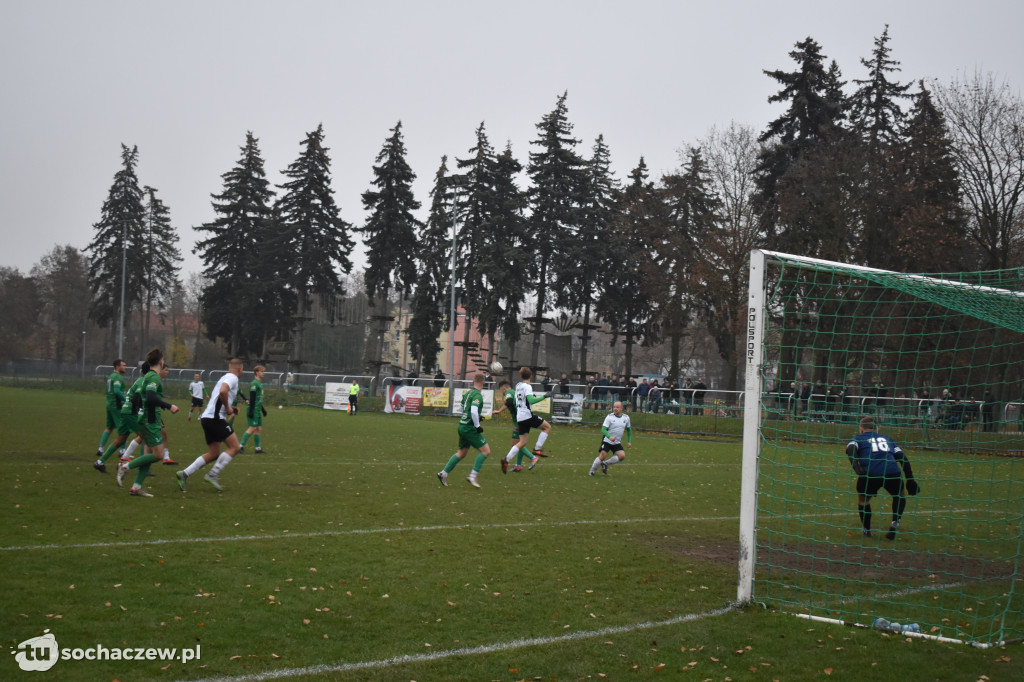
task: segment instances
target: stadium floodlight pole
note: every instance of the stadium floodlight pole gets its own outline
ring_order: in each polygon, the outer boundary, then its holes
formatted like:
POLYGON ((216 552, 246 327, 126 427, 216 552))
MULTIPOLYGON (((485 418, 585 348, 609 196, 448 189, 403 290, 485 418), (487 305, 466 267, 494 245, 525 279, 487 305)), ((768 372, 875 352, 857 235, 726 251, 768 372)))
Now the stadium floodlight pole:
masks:
POLYGON ((122 222, 122 279, 121 284, 120 307, 119 333, 118 348, 118 357, 123 359, 124 320, 125 292, 126 288, 125 284, 126 280, 127 223, 122 222))
POLYGON ((762 366, 764 362, 762 344, 764 325, 766 254, 760 250, 753 250, 751 254, 746 333, 745 338, 745 383, 741 483, 739 570, 737 597, 739 603, 749 602, 753 595, 753 583, 756 554, 756 508, 762 388, 761 383, 762 366))
POLYGON ((85 358, 86 354, 86 331, 82 330, 82 354, 81 375, 84 379, 85 358))

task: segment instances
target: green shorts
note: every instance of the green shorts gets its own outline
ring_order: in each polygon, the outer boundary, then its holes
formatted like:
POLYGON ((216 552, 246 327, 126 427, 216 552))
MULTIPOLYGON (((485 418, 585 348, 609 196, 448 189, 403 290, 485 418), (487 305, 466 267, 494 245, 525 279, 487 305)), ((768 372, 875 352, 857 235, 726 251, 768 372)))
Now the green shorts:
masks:
POLYGON ((458 429, 459 437, 459 449, 471 447, 475 448, 479 450, 487 444, 483 434, 477 432, 476 428, 471 425, 467 426, 460 425, 458 429))
POLYGON ((122 412, 119 415, 120 420, 118 428, 118 433, 122 435, 130 435, 139 431, 139 424, 137 415, 130 413, 126 414, 122 412))
POLYGON ((144 445, 152 447, 162 444, 162 428, 160 423, 142 423, 139 433, 142 437, 144 445))
POLYGON ((248 427, 261 427, 263 418, 262 412, 260 410, 256 410, 253 415, 254 416, 249 417, 247 413, 247 421, 248 427))
POLYGON ((121 421, 121 414, 120 409, 108 406, 106 409, 106 429, 111 431, 119 429, 121 421))

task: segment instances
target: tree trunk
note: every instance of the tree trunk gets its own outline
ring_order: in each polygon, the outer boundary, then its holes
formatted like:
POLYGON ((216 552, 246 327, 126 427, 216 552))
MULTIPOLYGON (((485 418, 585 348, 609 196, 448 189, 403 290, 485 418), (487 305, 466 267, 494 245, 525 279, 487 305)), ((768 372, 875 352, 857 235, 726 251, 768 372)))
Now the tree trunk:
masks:
POLYGON ((580 365, 580 383, 586 384, 587 369, 588 347, 590 336, 590 331, 589 326, 591 303, 588 298, 584 308, 583 331, 581 338, 580 365))
POLYGON ((308 303, 306 291, 303 289, 298 291, 297 301, 296 324, 293 333, 293 343, 292 354, 289 360, 289 365, 292 371, 296 373, 301 372, 302 360, 302 354, 303 336, 307 307, 308 303))

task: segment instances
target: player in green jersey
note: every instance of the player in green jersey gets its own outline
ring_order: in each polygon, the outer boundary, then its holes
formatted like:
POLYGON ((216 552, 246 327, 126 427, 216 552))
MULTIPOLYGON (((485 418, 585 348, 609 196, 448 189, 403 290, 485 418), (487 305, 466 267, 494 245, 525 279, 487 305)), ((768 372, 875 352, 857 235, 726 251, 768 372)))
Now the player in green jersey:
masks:
MULTIPOLYGON (((508 380, 502 380, 499 384, 498 389, 503 393, 504 404, 492 412, 492 418, 503 411, 508 411, 511 416, 513 421, 512 440, 512 444, 515 445, 519 442, 519 429, 515 414, 516 410, 515 399, 515 393, 508 380)), ((505 458, 501 458, 500 462, 503 473, 507 473, 509 463, 505 458)), ((513 469, 513 471, 521 471, 521 459, 513 469)))
POLYGON ((254 379, 250 384, 249 398, 247 412, 247 421, 248 427, 241 439, 239 453, 244 453, 244 447, 250 438, 254 436, 255 448, 255 453, 263 453, 261 446, 262 422, 267 413, 263 403, 263 386, 262 382, 265 372, 265 366, 257 365, 254 369, 254 379))
POLYGON ((119 358, 113 362, 113 371, 108 377, 106 387, 106 428, 102 433, 98 449, 96 454, 98 458, 102 456, 112 433, 118 430, 120 423, 120 411, 124 401, 125 381, 124 375, 126 367, 125 362, 119 358))
POLYGON ((478 474, 490 452, 490 448, 482 434, 481 417, 483 409, 483 396, 481 391, 485 383, 485 376, 481 373, 476 373, 473 378, 473 387, 464 394, 462 401, 462 415, 458 424, 459 448, 450 459, 442 471, 438 472, 437 477, 443 486, 447 486, 448 475, 466 455, 471 447, 478 449, 480 454, 476 458, 473 469, 466 480, 473 486, 480 489, 477 479, 478 474))
MULTIPOLYGON (((161 436, 164 444, 163 457, 163 464, 169 466, 176 466, 178 463, 171 457, 169 441, 165 426, 161 422, 161 436)), ((139 435, 129 442, 122 454, 122 461, 133 459, 135 451, 144 445, 142 436, 139 435)), ((170 369, 168 365, 164 364, 158 372, 162 382, 166 378, 170 369)), ((143 372, 144 377, 147 372, 143 372)))
POLYGON ((135 496, 152 497, 152 494, 142 488, 142 483, 149 474, 150 465, 160 460, 164 450, 162 431, 161 409, 169 409, 172 414, 180 411, 178 407, 165 401, 163 397, 163 387, 160 371, 164 366, 162 350, 155 348, 147 354, 146 362, 150 365, 150 370, 143 378, 141 393, 144 395, 138 415, 140 432, 148 451, 141 456, 119 465, 117 475, 117 484, 122 487, 124 478, 130 469, 137 469, 138 473, 135 481, 130 490, 130 494, 135 496))
POLYGON ((149 372, 150 368, 148 364, 144 362, 140 368, 140 376, 125 393, 121 408, 118 417, 118 436, 108 445, 99 458, 94 464, 94 468, 102 473, 106 473, 105 463, 128 439, 139 432, 137 413, 141 406, 141 397, 140 393, 145 375, 149 372))

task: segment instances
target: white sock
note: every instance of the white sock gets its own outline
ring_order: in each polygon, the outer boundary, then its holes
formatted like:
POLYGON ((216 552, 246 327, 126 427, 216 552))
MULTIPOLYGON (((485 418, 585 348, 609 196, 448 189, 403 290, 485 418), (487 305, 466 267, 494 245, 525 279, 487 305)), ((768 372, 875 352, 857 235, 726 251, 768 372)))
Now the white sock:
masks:
POLYGON ((601 462, 601 461, 600 457, 597 457, 592 464, 590 471, 592 472, 596 471, 599 466, 601 462))
POLYGON ((513 446, 505 458, 507 462, 511 463, 515 457, 519 449, 518 446, 513 446))
POLYGON ((216 478, 232 459, 231 455, 226 452, 222 452, 216 461, 209 475, 216 478))
POLYGON ((139 446, 139 442, 134 440, 133 439, 125 450, 124 456, 129 459, 133 457, 135 452, 139 446))
POLYGON ((616 464, 620 462, 618 455, 613 455, 613 456, 605 460, 605 464, 609 466, 616 464))
POLYGON ((203 456, 199 456, 192 464, 188 465, 184 471, 185 475, 191 476, 195 474, 207 463, 203 456))
POLYGON ((167 461, 171 459, 170 454, 169 448, 165 447, 163 457, 163 461, 167 461))
POLYGON ((542 431, 538 437, 536 444, 535 449, 540 450, 548 437, 548 433, 542 431))

